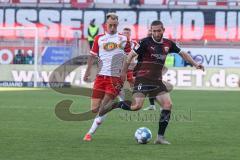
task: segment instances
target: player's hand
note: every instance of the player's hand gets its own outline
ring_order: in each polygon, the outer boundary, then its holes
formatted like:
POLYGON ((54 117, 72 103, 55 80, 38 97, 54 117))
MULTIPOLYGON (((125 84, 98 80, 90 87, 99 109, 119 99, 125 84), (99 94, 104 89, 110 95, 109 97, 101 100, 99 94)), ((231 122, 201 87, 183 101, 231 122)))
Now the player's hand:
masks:
POLYGON ((201 69, 203 72, 205 70, 204 66, 202 64, 198 64, 194 67, 196 67, 196 69, 201 69))
POLYGON ((90 81, 89 76, 90 76, 90 72, 88 71, 86 71, 84 75, 83 79, 85 82, 89 82, 90 81))

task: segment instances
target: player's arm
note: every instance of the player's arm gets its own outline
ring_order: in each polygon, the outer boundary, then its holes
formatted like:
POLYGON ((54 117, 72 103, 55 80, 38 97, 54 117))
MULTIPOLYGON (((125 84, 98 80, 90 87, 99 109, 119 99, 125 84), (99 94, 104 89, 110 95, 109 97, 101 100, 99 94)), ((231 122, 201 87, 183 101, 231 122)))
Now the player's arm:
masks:
POLYGON ((133 58, 140 55, 144 53, 146 46, 145 48, 145 43, 143 39, 142 41, 140 41, 138 45, 137 43, 133 49, 131 49, 131 50, 127 57, 127 58, 124 59, 123 67, 121 77, 122 80, 125 80, 127 71, 131 62, 132 62, 133 58))
POLYGON ((89 77, 91 73, 91 69, 96 58, 97 58, 99 50, 98 42, 99 36, 96 36, 94 40, 93 46, 90 52, 90 54, 88 58, 86 71, 85 72, 83 79, 85 81, 89 81, 89 77))
POLYGON ((91 69, 96 58, 96 56, 95 56, 91 54, 92 55, 89 55, 87 62, 87 66, 84 76, 83 80, 85 81, 89 81, 89 77, 91 73, 91 69))
POLYGON ((188 53, 184 51, 180 51, 179 54, 183 59, 193 65, 196 69, 200 69, 204 71, 204 66, 200 64, 199 64, 193 60, 193 59, 188 53))
POLYGON ((123 66, 121 75, 121 79, 124 81, 125 81, 126 75, 129 67, 131 63, 135 56, 136 58, 137 55, 132 49, 130 53, 128 53, 127 57, 126 55, 123 62, 123 66))
POLYGON ((181 50, 176 44, 177 43, 171 42, 172 46, 171 45, 170 53, 178 53, 184 60, 188 62, 195 67, 197 68, 195 69, 200 69, 204 71, 204 66, 200 64, 199 64, 193 60, 191 56, 186 52, 181 50))

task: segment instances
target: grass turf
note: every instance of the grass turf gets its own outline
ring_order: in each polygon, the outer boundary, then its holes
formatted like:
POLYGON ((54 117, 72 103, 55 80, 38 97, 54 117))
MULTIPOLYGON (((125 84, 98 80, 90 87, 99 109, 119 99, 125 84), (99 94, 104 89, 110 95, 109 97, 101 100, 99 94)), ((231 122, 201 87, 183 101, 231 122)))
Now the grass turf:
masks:
MULTIPOLYGON (((90 100, 86 97, 70 96, 57 93, 51 90, 45 89, 44 90, 6 91, 0 92, 0 160, 73 160, 77 159, 84 160, 104 160, 108 159, 139 160, 184 160, 188 159, 195 160, 237 160, 240 156, 240 130, 239 119, 240 115, 239 92, 215 91, 173 91, 171 95, 174 103, 172 119, 166 133, 166 137, 172 144, 168 146, 154 145, 152 140, 148 145, 140 145, 136 143, 133 137, 135 131, 138 127, 145 126, 151 129, 155 140, 158 126, 157 122, 159 115, 159 111, 150 111, 128 112, 120 110, 116 110, 110 113, 106 120, 96 133, 92 142, 83 142, 82 138, 91 125, 92 121, 78 122, 70 122, 59 120, 55 115, 54 111, 56 103, 64 99, 72 99, 74 103, 71 109, 74 112, 81 112, 89 110, 90 100)), ((147 99, 144 106, 148 105, 147 99)))

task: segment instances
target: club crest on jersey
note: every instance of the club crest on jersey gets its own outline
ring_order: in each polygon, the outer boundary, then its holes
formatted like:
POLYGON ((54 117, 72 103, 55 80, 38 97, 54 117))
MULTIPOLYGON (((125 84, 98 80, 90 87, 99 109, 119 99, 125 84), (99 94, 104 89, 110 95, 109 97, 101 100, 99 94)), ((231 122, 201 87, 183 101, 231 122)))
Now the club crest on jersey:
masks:
POLYGON ((165 52, 168 53, 169 51, 169 47, 164 47, 165 52))
POLYGON ((119 47, 118 46, 116 43, 110 42, 108 43, 104 43, 103 46, 104 50, 109 51, 111 51, 119 47))

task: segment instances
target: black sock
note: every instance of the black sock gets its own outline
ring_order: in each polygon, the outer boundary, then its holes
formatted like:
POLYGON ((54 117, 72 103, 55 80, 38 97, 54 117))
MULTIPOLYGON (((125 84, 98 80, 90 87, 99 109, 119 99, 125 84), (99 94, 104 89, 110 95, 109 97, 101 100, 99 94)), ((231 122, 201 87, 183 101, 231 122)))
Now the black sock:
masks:
POLYGON ((156 98, 151 98, 153 97, 149 98, 150 105, 155 105, 154 101, 155 99, 156 98))
POLYGON ((158 135, 160 135, 164 136, 164 134, 169 122, 171 113, 171 110, 162 110, 160 117, 159 126, 158 135))
POLYGON ((114 104, 113 103, 113 108, 120 108, 124 110, 131 110, 131 101, 125 100, 126 101, 121 101, 114 104))

